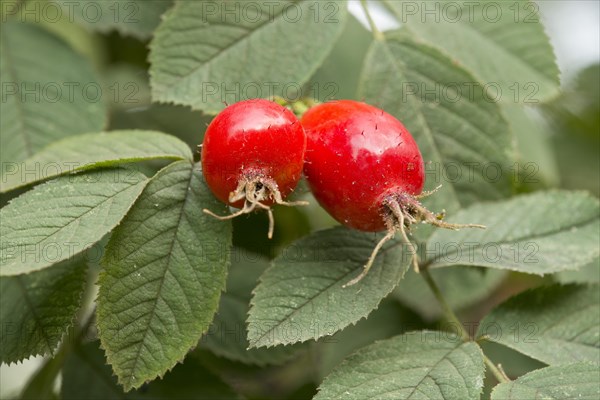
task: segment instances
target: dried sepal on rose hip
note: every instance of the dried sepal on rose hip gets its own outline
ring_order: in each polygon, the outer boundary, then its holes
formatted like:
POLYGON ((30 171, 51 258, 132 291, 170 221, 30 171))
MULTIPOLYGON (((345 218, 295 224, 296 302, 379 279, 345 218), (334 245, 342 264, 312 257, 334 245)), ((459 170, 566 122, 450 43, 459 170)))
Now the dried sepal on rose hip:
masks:
POLYGON ((241 210, 226 216, 219 216, 206 209, 203 211, 219 219, 228 219, 260 209, 268 212, 270 222, 268 236, 272 237, 274 226, 273 215, 271 209, 271 204, 294 205, 305 205, 306 201, 289 202, 283 201, 295 188, 301 176, 306 148, 306 135, 296 116, 288 109, 271 101, 260 99, 253 99, 236 103, 227 107, 213 119, 206 130, 201 152, 201 159, 204 176, 209 187, 217 198, 229 205, 241 210))
POLYGON ((481 225, 469 224, 452 224, 444 222, 441 214, 435 214, 428 210, 420 203, 419 199, 430 194, 422 191, 425 179, 423 159, 416 142, 400 121, 382 110, 362 102, 342 100, 316 105, 304 114, 301 120, 307 136, 307 147, 304 170, 305 176, 316 199, 336 220, 347 226, 358 230, 372 232, 387 230, 387 234, 377 244, 360 275, 348 282, 345 286, 354 285, 366 276, 383 244, 391 239, 398 231, 412 254, 413 267, 418 270, 416 252, 406 233, 411 225, 422 222, 445 228, 456 230, 463 227, 485 228, 481 225))

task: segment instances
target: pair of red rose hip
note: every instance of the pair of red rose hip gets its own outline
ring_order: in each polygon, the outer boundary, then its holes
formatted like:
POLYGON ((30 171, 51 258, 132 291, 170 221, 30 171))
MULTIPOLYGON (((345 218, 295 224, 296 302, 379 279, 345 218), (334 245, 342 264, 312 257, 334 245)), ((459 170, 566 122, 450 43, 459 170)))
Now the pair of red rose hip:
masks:
POLYGON ((291 111, 276 103, 256 98, 230 105, 216 117, 207 128, 202 148, 202 167, 207 184, 219 200, 241 210, 221 218, 208 210, 204 211, 224 220, 258 209, 267 210, 270 219, 269 238, 273 230, 272 204, 297 205, 306 203, 283 201, 297 185, 303 171, 315 198, 337 221, 352 228, 370 232, 387 230, 387 235, 378 243, 360 275, 345 285, 349 286, 359 282, 368 272, 380 247, 398 231, 413 254, 413 263, 417 268, 415 251, 406 235, 406 229, 412 224, 423 221, 442 227, 453 229, 468 225, 448 224, 422 206, 419 201, 424 183, 424 163, 418 147, 408 130, 393 116, 368 104, 349 100, 333 101, 317 105, 308 110, 299 121, 291 111))

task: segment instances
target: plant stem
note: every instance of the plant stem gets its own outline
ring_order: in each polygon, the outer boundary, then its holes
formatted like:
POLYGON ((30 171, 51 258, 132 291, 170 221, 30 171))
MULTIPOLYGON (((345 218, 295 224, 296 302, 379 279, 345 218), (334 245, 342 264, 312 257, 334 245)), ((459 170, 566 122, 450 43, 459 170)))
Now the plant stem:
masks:
POLYGON ((510 380, 503 371, 499 368, 484 354, 483 356, 484 360, 484 362, 489 369, 497 380, 501 383, 506 383, 510 382, 510 380))
POLYGON ((361 4, 366 16, 369 25, 375 40, 379 41, 383 41, 386 39, 385 38, 382 32, 378 30, 374 21, 372 18, 370 13, 368 9, 368 4, 367 0, 361 0, 361 4))
MULTIPOLYGON (((457 326, 461 337, 466 342, 471 340, 469 335, 463 325, 447 303, 441 291, 433 279, 427 268, 421 268, 421 274, 425 280, 442 308, 445 318, 449 321, 457 326)), ((500 383, 506 383, 511 381, 502 370, 497 366, 484 354, 483 355, 484 363, 500 383)))
POLYGON ((29 379, 23 389, 20 398, 24 400, 29 399, 49 399, 53 398, 54 387, 56 379, 62 368, 67 351, 66 346, 62 346, 53 357, 47 358, 34 374, 29 379))
POLYGON ((443 296, 439 288, 426 268, 422 268, 421 274, 427 283, 440 305, 447 320, 456 326, 462 339, 465 341, 469 341, 470 337, 468 333, 465 329, 463 325, 455 314, 450 307, 443 296))

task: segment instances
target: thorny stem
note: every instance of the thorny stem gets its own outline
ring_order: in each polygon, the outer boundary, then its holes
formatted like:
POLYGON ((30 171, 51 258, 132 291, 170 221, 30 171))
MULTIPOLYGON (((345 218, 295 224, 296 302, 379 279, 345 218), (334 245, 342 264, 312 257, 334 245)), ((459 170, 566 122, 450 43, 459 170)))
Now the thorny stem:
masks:
POLYGON ((368 6, 368 1, 366 0, 361 0, 361 4, 366 16, 369 25, 375 40, 379 41, 383 41, 386 39, 385 38, 382 32, 378 30, 378 29, 369 11, 368 6))

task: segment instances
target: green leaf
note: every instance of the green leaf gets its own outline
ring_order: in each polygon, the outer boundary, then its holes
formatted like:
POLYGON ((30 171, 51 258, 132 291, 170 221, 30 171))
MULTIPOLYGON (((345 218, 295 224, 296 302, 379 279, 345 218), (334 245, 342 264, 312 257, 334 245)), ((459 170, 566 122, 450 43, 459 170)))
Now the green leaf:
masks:
POLYGON ((563 271, 558 273, 553 276, 559 282, 564 284, 573 283, 600 283, 600 258, 597 257, 589 263, 581 267, 580 269, 572 271, 563 271))
POLYGON ((502 344, 550 365, 568 362, 585 361, 600 362, 600 340, 598 333, 600 326, 599 286, 554 285, 528 291, 510 299, 493 310, 480 324, 477 335, 491 341, 502 344))
MULTIPOLYGON (((101 68, 105 66, 106 61, 106 57, 103 39, 99 36, 87 31, 82 26, 75 24, 73 15, 69 15, 68 10, 64 13, 54 5, 48 5, 49 0, 26 0, 27 6, 20 6, 17 1, 4 1, 6 5, 2 12, 7 11, 5 15, 7 19, 11 18, 17 21, 31 23, 39 26, 52 33, 64 41, 78 53, 87 58, 92 64, 94 68, 101 68)), ((90 16, 93 11, 90 9, 90 16)))
POLYGON ((268 258, 238 249, 232 253, 232 264, 230 268, 227 283, 227 290, 221 297, 218 311, 208 331, 199 344, 217 355, 231 360, 260 366, 281 364, 298 354, 299 346, 277 346, 273 348, 248 349, 249 345, 246 335, 246 328, 245 321, 248 313, 251 294, 260 276, 269 264, 268 258))
POLYGON ((211 113, 216 113, 225 107, 224 101, 230 103, 249 98, 277 95, 294 97, 320 65, 330 51, 343 28, 347 13, 345 1, 323 3, 310 1, 257 2, 247 7, 243 2, 207 1, 179 1, 164 17, 151 44, 150 63, 151 84, 154 101, 186 105, 211 113))
POLYGON ((176 136, 184 141, 194 148, 202 141, 204 132, 212 118, 197 111, 193 111, 188 107, 154 103, 147 106, 138 107, 127 110, 117 110, 113 115, 111 121, 111 129, 131 129, 158 130, 176 136))
POLYGON ((225 384, 222 379, 203 366, 202 363, 190 356, 183 365, 178 365, 161 380, 158 380, 149 384, 146 390, 142 388, 136 393, 131 398, 143 400, 147 399, 160 400, 168 399, 181 400, 239 400, 240 396, 234 392, 232 388, 225 384))
POLYGON ((191 161, 193 157, 188 145, 173 136, 153 131, 124 130, 110 132, 78 135, 66 138, 51 144, 21 163, 4 163, 1 192, 4 192, 46 179, 64 174, 90 169, 146 160, 161 159, 169 159, 173 160, 186 159, 191 161))
POLYGON ((535 188, 554 187, 558 186, 560 175, 552 146, 550 133, 542 121, 534 119, 536 109, 519 106, 518 104, 502 104, 502 110, 511 127, 515 137, 517 147, 518 159, 511 169, 512 175, 518 186, 527 189, 535 188))
MULTIPOLYGON (((54 390, 57 379, 60 373, 62 364, 64 360, 64 351, 60 350, 64 348, 61 346, 53 357, 44 359, 39 367, 28 379, 23 389, 20 394, 20 399, 38 399, 59 400, 59 399, 54 390)), ((68 336, 65 340, 69 340, 68 336)))
POLYGON ((314 233, 301 239, 288 247, 273 261, 273 265, 261 277, 259 285, 255 289, 248 320, 248 337, 251 347, 271 346, 305 341, 330 335, 364 318, 377 307, 381 300, 392 291, 407 269, 410 261, 399 241, 390 241, 381 249, 369 274, 357 284, 346 288, 341 287, 361 272, 380 236, 339 227, 314 233))
POLYGON ((75 2, 67 0, 53 0, 63 7, 63 12, 69 13, 76 22, 91 31, 106 33, 115 30, 123 35, 129 35, 141 39, 149 39, 161 20, 161 15, 173 5, 173 0, 113 0, 109 1, 101 0, 82 0, 75 2))
POLYGON ((351 99, 355 96, 360 78, 361 68, 369 48, 373 40, 373 35, 350 13, 341 36, 330 53, 312 77, 305 90, 308 96, 321 101, 327 101, 333 99, 351 99), (341 64, 345 68, 340 68, 341 64))
POLYGON ((147 182, 145 176, 133 170, 117 169, 105 169, 77 175, 63 176, 38 186, 16 198, 0 210, 0 276, 6 276, 24 274, 43 269, 70 258, 89 248, 117 225, 125 215, 140 194, 147 182))
POLYGON ((381 399, 459 399, 463 400, 478 399, 483 387, 484 369, 482 353, 479 347, 473 342, 464 343, 457 337, 445 332, 420 331, 398 336, 390 339, 377 342, 356 352, 341 363, 325 380, 321 385, 315 400, 336 399, 352 400, 381 399))
POLYGON ((556 150, 556 156, 561 187, 566 189, 587 190, 600 197, 600 168, 589 168, 600 164, 600 154, 597 150, 600 145, 600 64, 596 63, 580 71, 573 81, 557 98, 540 108, 549 125, 553 145, 556 150))
POLYGON ((62 368, 61 398, 65 400, 98 399, 123 399, 127 398, 121 387, 119 387, 110 367, 106 363, 103 351, 99 347, 99 341, 82 344, 77 343, 67 357, 62 368))
POLYGON ((73 325, 76 312, 80 304, 82 295, 85 285, 86 273, 85 262, 81 256, 76 259, 63 262, 50 269, 39 271, 26 275, 7 277, 0 277, 0 325, 3 329, 0 350, 0 362, 7 363, 18 362, 32 356, 53 354, 59 342, 69 327, 73 325))
POLYGON ((378 307, 365 319, 361 320, 355 325, 349 326, 330 337, 321 338, 318 342, 315 351, 319 357, 315 357, 317 364, 317 369, 319 381, 326 377, 342 360, 359 349, 371 344, 377 340, 387 339, 406 332, 423 329, 425 325, 418 317, 393 299, 384 299, 378 307))
MULTIPOLYGON (((114 124, 115 113, 120 111, 124 113, 133 110, 147 106, 151 103, 151 94, 148 76, 148 72, 141 67, 130 64, 112 64, 104 70, 103 79, 103 88, 108 94, 107 98, 111 111, 111 118, 110 125, 112 131, 114 124)), ((150 130, 139 126, 134 127, 139 129, 150 130)), ((163 132, 165 130, 157 129, 163 132)))
POLYGON ((475 205, 456 214, 450 220, 456 222, 471 222, 485 225, 488 229, 464 229, 457 232, 439 229, 430 237, 427 246, 428 259, 425 263, 433 267, 439 267, 453 265, 473 265, 492 268, 505 269, 540 275, 579 268, 597 257, 599 253, 600 231, 599 219, 600 211, 598 200, 583 192, 549 191, 525 195, 501 202, 475 205))
POLYGON ((98 346, 98 341, 76 346, 66 359, 62 372, 61 398, 65 400, 98 399, 141 399, 175 399, 186 400, 190 399, 207 400, 213 400, 238 399, 237 395, 217 377, 204 368, 198 361, 193 358, 186 359, 185 363, 177 366, 161 380, 150 383, 142 389, 125 394, 112 373, 110 366, 106 364, 104 353, 98 346))
POLYGON ((443 3, 398 1, 386 0, 387 7, 421 39, 447 52, 458 63, 473 72, 480 82, 490 85, 500 94, 499 100, 506 102, 536 103, 547 99, 557 94, 559 89, 559 72, 551 44, 540 21, 537 4, 526 0, 520 0, 508 2, 497 2, 490 0, 474 2, 465 1, 453 2, 450 7, 443 3))
POLYGON ((108 360, 126 391, 140 386, 147 381, 163 375, 185 356, 197 343, 210 324, 217 308, 221 291, 225 288, 226 269, 229 262, 229 249, 231 241, 231 224, 214 218, 202 212, 203 207, 224 214, 225 206, 214 198, 204 181, 200 169, 186 161, 178 161, 164 168, 152 179, 129 214, 112 234, 102 261, 103 269, 99 278, 98 307, 97 311, 99 335, 108 360))
POLYGON ((573 399, 594 400, 600 398, 600 378, 598 372, 598 365, 591 363, 573 363, 548 367, 530 372, 509 383, 499 384, 493 389, 491 400, 515 400, 530 399, 565 400, 573 399))
POLYGON ((2 115, 0 126, 0 158, 4 163, 24 160, 48 144, 69 135, 103 130, 108 115, 102 97, 101 86, 94 75, 88 62, 60 39, 42 28, 32 24, 8 21, 2 23, 0 39, 0 78, 2 85, 2 115))
POLYGON ((485 91, 470 74, 436 49, 414 41, 402 31, 388 34, 385 41, 374 41, 365 62, 358 97, 377 105, 400 119, 412 134, 418 144, 426 164, 426 189, 431 190, 443 183, 442 188, 425 201, 432 210, 445 209, 452 212, 477 201, 499 199, 511 194, 511 177, 502 172, 512 163, 513 154, 509 128, 502 116, 498 105, 490 101, 485 91))
MULTIPOLYGON (((500 285, 507 275, 507 271, 491 270, 480 270, 476 268, 463 266, 456 266, 440 269, 432 269, 431 275, 440 288, 447 302, 453 310, 461 309, 475 304, 490 296, 494 289, 500 285)), ((437 300, 421 275, 410 269, 394 291, 393 296, 428 320, 433 320, 441 315, 442 311, 437 300)))

